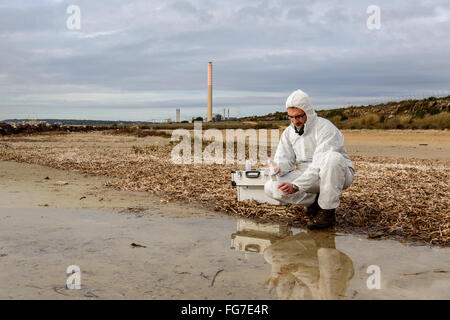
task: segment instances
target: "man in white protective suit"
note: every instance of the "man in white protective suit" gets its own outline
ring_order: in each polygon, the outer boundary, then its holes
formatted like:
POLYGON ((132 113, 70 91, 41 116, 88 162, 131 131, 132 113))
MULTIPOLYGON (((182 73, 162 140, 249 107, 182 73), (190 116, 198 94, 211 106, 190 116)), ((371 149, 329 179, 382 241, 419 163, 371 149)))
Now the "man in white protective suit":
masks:
POLYGON ((275 172, 278 176, 278 181, 269 180, 265 185, 265 191, 268 196, 282 202, 307 206, 306 216, 310 219, 306 227, 313 229, 327 228, 335 224, 335 210, 340 204, 340 197, 342 190, 348 188, 353 181, 355 169, 345 149, 343 135, 329 120, 318 117, 312 106, 308 95, 300 90, 296 90, 287 98, 286 105, 287 113, 291 121, 290 126, 285 129, 281 136, 274 159, 275 172), (296 163, 298 168, 294 168, 296 163))

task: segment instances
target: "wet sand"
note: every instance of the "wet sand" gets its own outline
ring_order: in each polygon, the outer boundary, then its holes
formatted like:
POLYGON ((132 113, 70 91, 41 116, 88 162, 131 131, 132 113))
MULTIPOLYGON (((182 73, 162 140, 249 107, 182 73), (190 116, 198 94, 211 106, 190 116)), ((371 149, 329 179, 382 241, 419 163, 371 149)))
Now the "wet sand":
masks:
POLYGON ((216 214, 192 204, 187 205, 176 203, 161 202, 159 198, 146 192, 118 190, 104 186, 108 178, 103 176, 85 175, 78 172, 60 170, 39 165, 6 161, 0 161, 0 208, 35 208, 40 207, 78 209, 89 209, 109 211, 125 211, 144 214, 150 208, 156 213, 162 216, 167 215, 173 217, 204 216, 210 216, 216 214))
POLYGON ((0 208, 0 215, 0 299, 306 299, 450 299, 449 249, 404 246, 396 241, 371 241, 352 236, 337 235, 321 232, 307 232, 278 225, 262 225, 230 217, 200 218, 162 218, 152 212, 140 217, 133 214, 79 210, 40 208, 0 208), (81 290, 66 289, 66 268, 71 265, 79 266, 81 274, 81 290), (381 277, 379 289, 369 289, 366 282, 372 274, 367 273, 369 265, 378 265, 381 277), (132 243, 144 246, 132 248, 132 243))

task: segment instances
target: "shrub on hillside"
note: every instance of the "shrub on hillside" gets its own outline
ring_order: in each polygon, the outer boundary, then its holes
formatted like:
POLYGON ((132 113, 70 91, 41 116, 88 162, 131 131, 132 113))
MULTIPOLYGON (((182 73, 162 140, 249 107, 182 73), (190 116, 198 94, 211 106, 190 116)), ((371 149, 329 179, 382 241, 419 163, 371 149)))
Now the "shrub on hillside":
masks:
POLYGON ((427 115, 422 118, 417 118, 412 121, 412 128, 423 129, 450 129, 450 113, 444 112, 445 113, 441 113, 432 115, 427 115))

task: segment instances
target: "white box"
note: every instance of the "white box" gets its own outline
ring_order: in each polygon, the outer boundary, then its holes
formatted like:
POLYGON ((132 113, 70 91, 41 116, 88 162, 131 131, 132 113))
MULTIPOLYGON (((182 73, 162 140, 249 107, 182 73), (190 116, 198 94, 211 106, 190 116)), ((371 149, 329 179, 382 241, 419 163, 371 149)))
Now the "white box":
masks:
POLYGON ((232 185, 237 187, 237 195, 238 201, 253 200, 262 203, 267 203, 277 205, 281 205, 280 201, 271 198, 266 195, 264 191, 264 185, 270 178, 267 172, 263 169, 257 169, 248 171, 238 170, 232 171, 232 185))
POLYGON ((290 228, 287 224, 264 224, 242 219, 238 219, 237 224, 237 231, 231 235, 231 249, 238 251, 257 253, 264 254, 264 250, 276 242, 284 238, 293 234, 290 228))

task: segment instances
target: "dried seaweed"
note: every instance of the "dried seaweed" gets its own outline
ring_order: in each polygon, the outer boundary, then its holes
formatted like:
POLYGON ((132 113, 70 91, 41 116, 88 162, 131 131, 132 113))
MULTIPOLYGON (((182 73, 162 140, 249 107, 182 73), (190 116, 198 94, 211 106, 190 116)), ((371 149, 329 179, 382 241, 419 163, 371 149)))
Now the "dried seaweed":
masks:
MULTIPOLYGON (((235 165, 175 165, 170 161, 171 146, 145 146, 138 149, 131 144, 136 140, 130 140, 130 146, 123 147, 124 137, 95 134, 84 134, 76 133, 59 137, 53 141, 15 141, 13 137, 6 140, 7 144, 0 142, 0 159, 37 164, 65 170, 74 170, 82 173, 106 176, 110 178, 105 185, 122 190, 146 191, 161 197, 161 202, 176 201, 199 203, 208 208, 225 213, 265 221, 286 221, 295 226, 304 226, 307 220, 303 214, 304 210, 302 206, 277 206, 252 202, 238 202, 236 196, 236 189, 232 187, 230 171, 239 167, 235 165), (102 147, 95 147, 98 141, 105 143, 102 147)), ((350 188, 344 191, 341 197, 341 204, 337 212, 337 231, 368 234, 375 238, 387 237, 435 245, 450 246, 450 180, 449 161, 352 156, 352 160, 356 168, 355 180, 350 188)))

